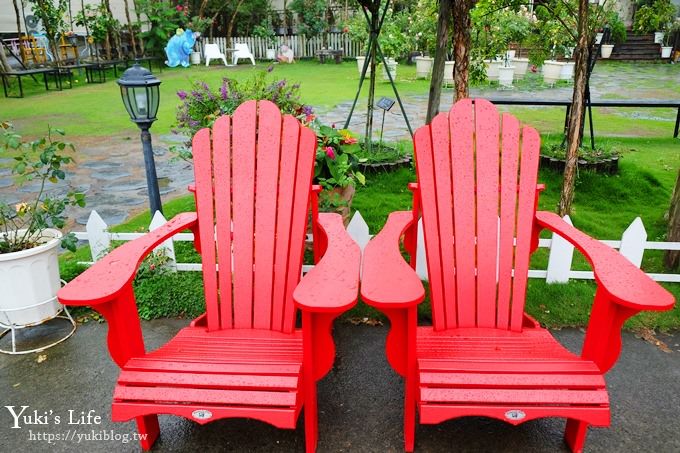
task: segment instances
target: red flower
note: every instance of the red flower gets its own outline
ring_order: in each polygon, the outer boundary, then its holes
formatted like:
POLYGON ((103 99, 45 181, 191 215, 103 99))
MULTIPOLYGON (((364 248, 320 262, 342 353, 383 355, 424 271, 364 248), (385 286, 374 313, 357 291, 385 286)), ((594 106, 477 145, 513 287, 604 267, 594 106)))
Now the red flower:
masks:
POLYGON ((182 11, 183 8, 182 5, 177 5, 176 10, 178 11, 182 11))
POLYGON ((327 146, 325 149, 325 151, 328 157, 334 160, 335 159, 335 155, 334 150, 331 146, 327 146))

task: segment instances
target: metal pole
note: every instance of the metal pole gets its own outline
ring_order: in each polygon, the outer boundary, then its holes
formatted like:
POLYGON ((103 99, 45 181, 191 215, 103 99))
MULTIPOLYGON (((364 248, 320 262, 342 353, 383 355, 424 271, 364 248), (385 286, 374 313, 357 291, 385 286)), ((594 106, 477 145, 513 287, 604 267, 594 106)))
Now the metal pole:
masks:
POLYGON ((379 145, 379 149, 380 151, 382 150, 383 138, 384 125, 385 119, 386 111, 387 110, 383 109, 382 121, 381 128, 379 145))
POLYGON ((149 132, 150 124, 140 124, 142 144, 145 164, 145 168, 151 215, 152 218, 156 211, 163 213, 159 190, 156 170, 151 141, 151 136, 149 132))

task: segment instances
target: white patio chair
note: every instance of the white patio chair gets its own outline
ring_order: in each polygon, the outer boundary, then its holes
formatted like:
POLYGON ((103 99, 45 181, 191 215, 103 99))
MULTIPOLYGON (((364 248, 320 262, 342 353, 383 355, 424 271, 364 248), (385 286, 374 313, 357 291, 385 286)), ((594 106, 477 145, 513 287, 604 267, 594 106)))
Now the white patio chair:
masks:
POLYGON ((217 44, 205 44, 204 51, 204 55, 206 62, 206 66, 209 66, 211 59, 221 59, 224 63, 225 66, 227 66, 227 62, 225 54, 221 53, 219 48, 217 44))
POLYGON ((246 43, 235 43, 234 46, 235 50, 233 53, 233 63, 234 65, 238 64, 238 59, 243 58, 249 58, 253 66, 255 62, 253 54, 250 51, 246 43))

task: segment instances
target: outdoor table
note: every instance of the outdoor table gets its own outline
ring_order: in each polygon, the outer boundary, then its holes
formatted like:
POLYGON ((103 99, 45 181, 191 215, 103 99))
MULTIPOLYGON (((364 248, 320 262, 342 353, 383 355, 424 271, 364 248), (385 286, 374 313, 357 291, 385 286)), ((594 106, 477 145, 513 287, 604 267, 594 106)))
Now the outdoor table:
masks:
POLYGON ((224 51, 227 62, 226 66, 235 66, 235 64, 233 64, 233 53, 238 49, 234 48, 225 48, 224 51))
POLYGON ((337 50, 331 49, 321 49, 317 51, 317 55, 319 59, 320 63, 324 64, 327 57, 328 58, 334 58, 335 63, 338 64, 342 63, 343 51, 342 49, 337 50))
POLYGON ((18 97, 23 98, 24 96, 23 92, 22 77, 27 76, 33 76, 38 74, 42 74, 45 88, 48 92, 50 90, 48 80, 48 75, 53 75, 55 78, 55 89, 59 90, 60 88, 59 77, 55 68, 40 68, 38 69, 33 69, 10 72, 0 72, 0 76, 2 80, 5 97, 16 97, 18 96, 10 96, 8 91, 9 87, 9 77, 16 77, 18 81, 20 94, 18 97))

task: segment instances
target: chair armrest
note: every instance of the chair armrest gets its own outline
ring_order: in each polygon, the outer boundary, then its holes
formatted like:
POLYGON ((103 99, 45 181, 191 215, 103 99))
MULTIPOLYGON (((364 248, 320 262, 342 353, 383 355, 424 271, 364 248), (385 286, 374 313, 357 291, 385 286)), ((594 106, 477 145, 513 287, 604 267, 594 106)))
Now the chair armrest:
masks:
POLYGON ((537 211, 535 220, 540 229, 546 228, 558 234, 575 246, 586 258, 590 263, 593 269, 597 283, 606 293, 613 302, 635 310, 666 310, 671 309, 675 301, 673 296, 666 290, 614 249, 587 235, 567 223, 559 216, 553 212, 537 211))
POLYGON ((331 213, 320 213, 318 217, 318 231, 326 236, 328 246, 324 255, 314 268, 305 275, 294 291, 293 296, 296 305, 303 310, 320 313, 325 312, 340 312, 351 308, 356 302, 358 298, 359 278, 361 255, 360 248, 352 238, 347 234, 340 215, 331 213))
POLYGON ((415 219, 412 211, 401 211, 391 213, 384 228, 369 242, 364 251, 362 274, 361 295, 365 302, 377 308, 405 308, 416 305, 423 300, 425 294, 423 285, 416 273, 403 258, 400 252, 399 245, 400 238, 409 227, 414 226, 415 219))
POLYGON ((115 249, 60 290, 57 295, 60 302, 66 305, 95 305, 107 302, 116 298, 133 279, 141 261, 158 245, 179 232, 197 225, 197 214, 192 212, 178 215, 162 226, 135 240, 126 243, 115 249))

